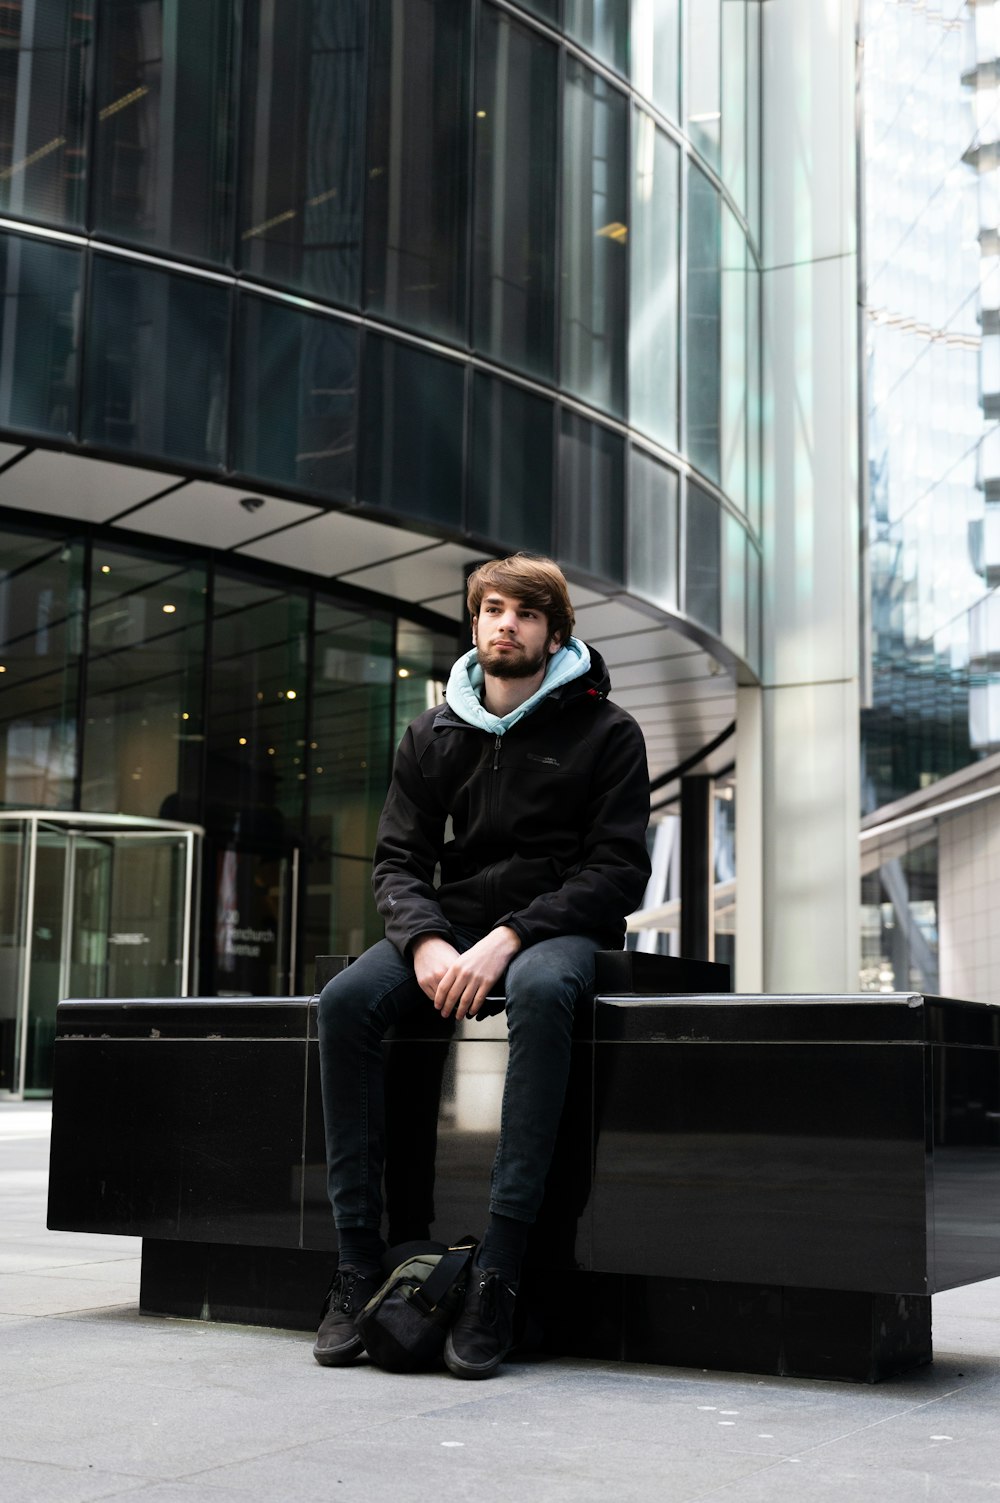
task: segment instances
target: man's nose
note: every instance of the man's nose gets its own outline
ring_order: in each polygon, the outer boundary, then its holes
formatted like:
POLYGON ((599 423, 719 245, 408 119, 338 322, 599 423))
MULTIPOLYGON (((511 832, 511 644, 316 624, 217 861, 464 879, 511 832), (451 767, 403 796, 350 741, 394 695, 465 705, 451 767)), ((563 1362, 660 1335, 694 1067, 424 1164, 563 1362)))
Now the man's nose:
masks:
POLYGON ((516 630, 518 623, 516 612, 511 611, 503 614, 499 621, 498 625, 503 629, 511 631, 516 630))

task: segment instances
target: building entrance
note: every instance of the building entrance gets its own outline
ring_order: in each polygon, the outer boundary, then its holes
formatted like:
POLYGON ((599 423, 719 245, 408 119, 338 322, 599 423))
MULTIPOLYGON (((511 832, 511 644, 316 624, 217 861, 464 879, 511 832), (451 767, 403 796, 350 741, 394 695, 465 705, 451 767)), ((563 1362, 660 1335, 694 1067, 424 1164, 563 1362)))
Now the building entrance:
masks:
POLYGON ((189 995, 195 984, 196 951, 192 927, 196 914, 201 828, 167 821, 107 815, 37 811, 0 814, 0 1099, 44 1096, 51 1092, 56 1003, 67 998, 110 998, 189 995))

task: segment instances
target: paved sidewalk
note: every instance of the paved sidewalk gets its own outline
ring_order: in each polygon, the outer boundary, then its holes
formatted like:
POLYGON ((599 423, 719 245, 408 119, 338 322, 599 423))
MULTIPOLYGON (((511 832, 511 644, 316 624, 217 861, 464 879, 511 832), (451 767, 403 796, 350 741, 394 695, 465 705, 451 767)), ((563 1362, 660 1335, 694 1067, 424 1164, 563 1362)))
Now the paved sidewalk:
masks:
POLYGON ((5 1503, 73 1503, 104 1498, 130 1503, 245 1503, 248 1498, 312 1503, 598 1503, 653 1499, 658 1503, 813 1503, 963 1502, 1000 1497, 1000 1279, 934 1299, 936 1364, 906 1379, 869 1387, 579 1361, 511 1365, 486 1384, 463 1384, 446 1375, 396 1377, 369 1368, 321 1369, 311 1360, 311 1336, 145 1317, 138 1314, 139 1246, 135 1240, 49 1232, 44 1228, 49 1111, 45 1104, 0 1104, 0 1498, 5 1503))

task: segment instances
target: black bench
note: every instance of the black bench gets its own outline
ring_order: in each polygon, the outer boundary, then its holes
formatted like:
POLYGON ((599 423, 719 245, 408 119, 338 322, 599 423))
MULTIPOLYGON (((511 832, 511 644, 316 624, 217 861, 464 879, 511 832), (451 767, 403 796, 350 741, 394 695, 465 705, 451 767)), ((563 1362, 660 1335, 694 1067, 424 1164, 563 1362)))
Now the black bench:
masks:
MULTIPOLYGON (((1000 1273, 1000 1008, 907 994, 818 997, 611 995, 606 985, 578 1020, 567 1110, 520 1302, 525 1344, 566 1355, 872 1381, 931 1360, 931 1294, 1000 1273)), ((57 1011, 49 1227, 142 1236, 141 1308, 147 1312, 314 1329, 336 1239, 327 1205, 314 998, 66 1002, 57 1011)), ((449 1042, 432 1012, 423 1027, 386 1043, 391 1103, 387 1174, 390 1233, 453 1236, 481 1229, 497 1124, 454 1116, 454 1082, 490 1043, 479 1024, 466 1023, 449 1042)))

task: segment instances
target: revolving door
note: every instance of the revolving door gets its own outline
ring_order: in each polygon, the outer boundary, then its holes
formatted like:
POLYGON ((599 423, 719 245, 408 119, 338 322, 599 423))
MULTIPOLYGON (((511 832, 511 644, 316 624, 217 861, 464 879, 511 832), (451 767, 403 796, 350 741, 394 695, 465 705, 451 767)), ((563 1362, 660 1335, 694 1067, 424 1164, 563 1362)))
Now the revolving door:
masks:
POLYGON ((0 1099, 50 1094, 56 1003, 66 998, 115 998, 189 995, 195 983, 196 954, 193 937, 202 832, 199 827, 152 819, 41 811, 0 813, 0 1099))

